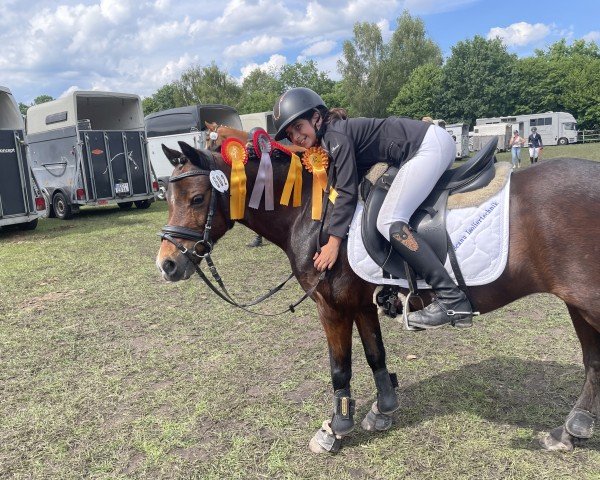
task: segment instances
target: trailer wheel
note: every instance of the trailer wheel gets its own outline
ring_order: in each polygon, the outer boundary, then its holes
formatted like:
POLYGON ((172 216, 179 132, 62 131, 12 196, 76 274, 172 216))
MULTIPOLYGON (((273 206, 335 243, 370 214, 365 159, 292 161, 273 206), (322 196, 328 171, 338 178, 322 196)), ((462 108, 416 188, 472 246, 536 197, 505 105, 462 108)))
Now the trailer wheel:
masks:
POLYGON ((140 200, 134 202, 137 209, 146 209, 150 207, 151 202, 148 200, 140 200))
POLYGON ((118 203, 119 208, 123 210, 128 210, 132 208, 133 202, 129 201, 130 202, 124 202, 118 203))
POLYGON ((24 231, 33 230, 37 227, 38 223, 38 219, 37 218, 33 220, 31 220, 31 221, 19 224, 18 227, 21 230, 26 230, 24 231))
POLYGON ((558 145, 568 145, 568 139, 564 137, 560 137, 558 141, 558 145))
POLYGON ((65 196, 62 192, 58 192, 54 195, 52 203, 54 212, 56 217, 62 220, 68 219, 72 217, 73 213, 71 208, 65 196))

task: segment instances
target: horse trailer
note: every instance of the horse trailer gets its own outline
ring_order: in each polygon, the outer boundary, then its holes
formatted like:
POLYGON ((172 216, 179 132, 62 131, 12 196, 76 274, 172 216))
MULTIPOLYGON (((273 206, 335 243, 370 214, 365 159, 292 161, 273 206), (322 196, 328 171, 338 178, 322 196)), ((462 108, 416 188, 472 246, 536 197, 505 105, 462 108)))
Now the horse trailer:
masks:
POLYGON ((141 209, 148 208, 155 198, 151 167, 147 154, 141 101, 138 95, 122 93, 93 91, 75 91, 62 98, 30 107, 27 112, 26 127, 28 148, 33 170, 48 204, 48 214, 65 220, 78 211, 81 206, 117 205, 123 209, 129 209, 134 204, 141 209))
POLYGON ((44 200, 32 174, 27 156, 27 150, 25 144, 25 128, 22 115, 13 96, 8 88, 0 86, 0 226, 15 225, 24 230, 31 230, 37 226, 38 218, 38 210, 45 210, 44 200))
POLYGON ((521 115, 498 117, 476 119, 476 125, 499 124, 499 123, 510 124, 513 130, 518 130, 526 140, 531 133, 531 127, 535 127, 540 135, 545 146, 556 145, 565 145, 577 142, 577 123, 575 118, 570 113, 564 112, 545 112, 545 113, 521 115))
POLYGON ((274 124, 273 115, 273 111, 267 111, 265 112, 253 113, 240 115, 241 123, 242 121, 243 130, 248 131, 252 130, 254 128, 261 128, 265 130, 273 138, 277 132, 274 124))
POLYGON ((503 123, 501 124, 490 124, 476 125, 470 135, 470 139, 473 151, 479 151, 493 139, 497 138, 497 151, 506 151, 510 149, 510 141, 512 134, 512 125, 503 123))
POLYGON ((445 127, 446 131, 452 136, 455 142, 456 148, 456 158, 459 159, 469 156, 469 124, 465 123, 458 123, 454 124, 447 124, 445 127))
POLYGON ((224 105, 201 104, 170 109, 150 114, 144 120, 150 160, 158 181, 158 198, 163 200, 168 184, 168 178, 174 169, 163 153, 161 145, 165 144, 168 148, 179 149, 178 141, 182 141, 199 149, 206 148, 207 139, 205 122, 227 126, 242 131, 242 125, 240 117, 235 109, 224 105))

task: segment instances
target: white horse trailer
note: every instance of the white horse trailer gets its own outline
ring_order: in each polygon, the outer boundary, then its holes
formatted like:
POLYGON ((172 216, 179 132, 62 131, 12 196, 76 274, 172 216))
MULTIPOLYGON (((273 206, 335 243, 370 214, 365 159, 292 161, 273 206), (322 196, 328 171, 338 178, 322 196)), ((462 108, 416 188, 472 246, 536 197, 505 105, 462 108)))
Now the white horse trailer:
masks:
POLYGON ((254 128, 261 128, 265 130, 271 137, 275 137, 276 131, 273 119, 273 111, 265 111, 267 112, 262 112, 239 115, 242 123, 243 130, 248 131, 252 130, 254 128))
POLYGON ((234 108, 223 105, 202 104, 170 109, 150 114, 144 118, 150 160, 159 183, 158 198, 163 199, 168 185, 168 178, 173 170, 173 166, 167 159, 162 150, 162 143, 171 148, 179 150, 178 141, 182 141, 199 149, 206 148, 206 127, 204 122, 215 123, 233 128, 242 131, 242 125, 240 117, 234 108))
POLYGON ((515 130, 518 130, 526 140, 531 133, 531 127, 536 127, 539 134, 541 135, 544 145, 565 145, 577 142, 577 123, 575 118, 570 113, 564 112, 545 112, 545 113, 521 115, 498 117, 476 119, 476 125, 499 124, 511 124, 515 130))
POLYGON ((512 133, 512 125, 504 124, 485 124, 483 125, 476 125, 470 135, 470 139, 473 151, 478 151, 485 146, 488 142, 494 138, 497 138, 497 151, 506 151, 510 148, 509 146, 512 133))
POLYGON ((118 205, 125 210, 134 204, 141 209, 148 208, 155 198, 154 190, 158 186, 153 184, 151 166, 147 156, 141 100, 138 95, 123 93, 92 91, 75 91, 62 98, 30 107, 27 112, 26 128, 30 158, 33 170, 49 205, 49 214, 62 219, 68 218, 82 206, 118 205))
POLYGON ((445 127, 446 131, 452 136, 455 142, 456 148, 456 158, 458 159, 466 157, 469 155, 469 124, 465 123, 457 123, 455 124, 447 124, 445 127))
POLYGON ((31 230, 37 226, 38 218, 38 210, 45 210, 44 200, 32 174, 27 157, 24 132, 25 128, 22 115, 13 96, 8 88, 0 86, 0 227, 11 225, 17 225, 20 229, 31 230))

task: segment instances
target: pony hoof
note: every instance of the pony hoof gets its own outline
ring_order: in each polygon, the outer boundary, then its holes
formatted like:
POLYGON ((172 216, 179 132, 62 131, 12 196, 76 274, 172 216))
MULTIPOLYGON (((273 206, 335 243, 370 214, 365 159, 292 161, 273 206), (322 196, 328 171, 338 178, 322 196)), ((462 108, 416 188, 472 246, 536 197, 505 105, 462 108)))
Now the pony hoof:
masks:
POLYGON ((374 402, 371 409, 367 414, 361 423, 362 428, 367 431, 385 431, 391 428, 392 424, 392 416, 386 414, 380 413, 377 407, 377 402, 374 402))
POLYGON ((325 420, 323 424, 322 428, 316 432, 316 433, 309 442, 309 448, 311 452, 320 454, 325 453, 335 453, 340 450, 342 437, 333 433, 330 426, 330 420, 325 420))
POLYGON ((540 444, 543 449, 547 451, 561 451, 565 452, 572 451, 574 447, 573 442, 573 438, 570 434, 566 432, 563 426, 554 429, 540 440, 540 444))

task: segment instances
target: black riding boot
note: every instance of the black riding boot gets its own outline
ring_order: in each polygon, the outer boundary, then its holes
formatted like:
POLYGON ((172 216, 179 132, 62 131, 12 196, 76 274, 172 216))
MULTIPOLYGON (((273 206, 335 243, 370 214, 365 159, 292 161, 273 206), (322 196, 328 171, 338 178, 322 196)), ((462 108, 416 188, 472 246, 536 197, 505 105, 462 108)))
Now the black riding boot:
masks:
POLYGON ((409 313, 408 322, 410 326, 426 329, 433 329, 448 324, 459 327, 472 327, 472 308, 467 297, 455 284, 431 247, 423 240, 405 222, 395 222, 390 229, 390 241, 392 246, 415 271, 421 277, 431 286, 437 298, 429 305, 421 310, 409 313))

